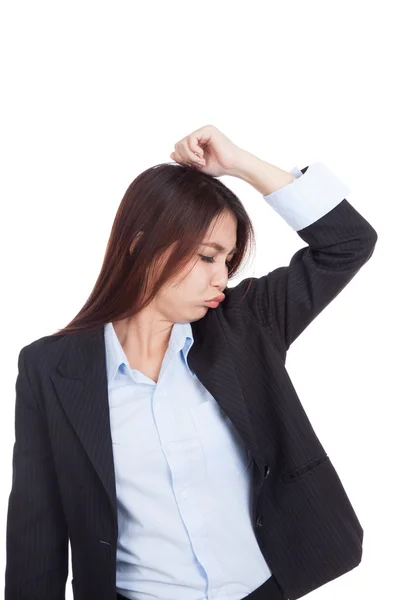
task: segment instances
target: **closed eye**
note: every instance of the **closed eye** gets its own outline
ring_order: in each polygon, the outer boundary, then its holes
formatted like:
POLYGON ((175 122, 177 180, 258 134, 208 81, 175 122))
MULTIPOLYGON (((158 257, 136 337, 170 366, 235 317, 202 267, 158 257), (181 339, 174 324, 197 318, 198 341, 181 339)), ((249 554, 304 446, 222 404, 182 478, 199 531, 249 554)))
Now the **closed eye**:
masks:
MULTIPOLYGON (((215 262, 214 257, 208 257, 201 255, 199 255, 203 261, 205 261, 211 263, 215 262)), ((228 261, 225 261, 225 262, 229 269, 230 268, 232 267, 232 263, 228 261)))

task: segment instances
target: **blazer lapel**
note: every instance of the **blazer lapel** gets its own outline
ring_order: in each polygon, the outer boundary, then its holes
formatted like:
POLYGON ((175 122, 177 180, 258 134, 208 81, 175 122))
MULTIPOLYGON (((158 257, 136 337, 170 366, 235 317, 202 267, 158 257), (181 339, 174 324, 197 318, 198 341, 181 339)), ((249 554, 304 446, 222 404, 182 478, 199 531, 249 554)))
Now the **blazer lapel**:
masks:
MULTIPOLYGON (((54 372, 50 375, 63 408, 103 485, 108 497, 116 527, 117 521, 116 488, 109 409, 104 332, 104 325, 89 332, 79 332, 67 335, 65 351, 54 372)), ((190 368, 227 414, 239 432, 262 472, 263 466, 263 456, 257 444, 245 398, 242 392, 228 345, 220 324, 215 313, 196 322, 191 322, 194 341, 188 355, 188 363, 190 368)))

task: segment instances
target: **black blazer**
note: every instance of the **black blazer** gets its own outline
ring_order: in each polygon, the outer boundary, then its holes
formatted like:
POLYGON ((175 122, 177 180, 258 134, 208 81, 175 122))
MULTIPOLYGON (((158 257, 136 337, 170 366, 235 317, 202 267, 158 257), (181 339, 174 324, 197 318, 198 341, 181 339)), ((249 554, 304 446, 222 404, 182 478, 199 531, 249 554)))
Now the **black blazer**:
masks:
MULTIPOLYGON (((294 600, 356 567, 362 558, 363 530, 335 469, 315 433, 285 369, 286 352, 295 339, 350 281, 372 255, 377 239, 375 229, 345 199, 320 219, 296 233, 308 244, 294 254, 288 266, 280 267, 259 278, 247 278, 235 287, 225 289, 226 301, 197 321, 191 323, 195 341, 188 355, 188 364, 233 422, 254 459, 253 501, 253 523, 260 548, 270 568, 289 599, 294 600)), ((22 348, 19 355, 16 386, 15 429, 12 487, 9 499, 7 526, 5 600, 64 600, 68 568, 68 539, 71 544, 74 600, 116 600, 116 571, 117 523, 116 492, 109 413, 103 325, 92 332, 43 337, 22 348)))

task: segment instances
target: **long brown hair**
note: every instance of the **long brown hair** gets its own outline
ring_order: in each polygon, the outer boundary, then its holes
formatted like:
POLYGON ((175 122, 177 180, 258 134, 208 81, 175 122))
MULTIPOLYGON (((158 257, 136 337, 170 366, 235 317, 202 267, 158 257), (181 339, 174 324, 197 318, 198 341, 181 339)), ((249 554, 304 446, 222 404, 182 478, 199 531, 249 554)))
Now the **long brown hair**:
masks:
POLYGON ((92 330, 108 322, 131 317, 147 306, 166 282, 177 275, 194 257, 213 219, 228 211, 237 218, 237 251, 230 264, 228 279, 236 275, 248 248, 254 249, 255 237, 251 221, 243 205, 236 195, 218 179, 197 169, 176 163, 162 163, 149 168, 137 176, 127 189, 117 210, 99 276, 89 297, 83 307, 67 326, 50 335, 59 335, 92 330), (148 291, 150 274, 157 273, 154 283, 148 291), (167 254, 168 260, 163 260, 167 254))

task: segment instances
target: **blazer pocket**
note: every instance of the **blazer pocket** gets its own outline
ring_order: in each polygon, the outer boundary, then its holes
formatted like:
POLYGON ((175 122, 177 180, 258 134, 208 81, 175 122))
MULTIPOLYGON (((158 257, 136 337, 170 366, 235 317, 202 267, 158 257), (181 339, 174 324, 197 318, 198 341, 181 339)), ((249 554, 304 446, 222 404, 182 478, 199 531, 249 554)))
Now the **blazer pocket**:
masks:
POLYGON ((313 459, 302 465, 298 466, 291 470, 281 475, 281 481, 289 483, 295 481, 305 476, 316 469, 319 466, 329 460, 329 456, 325 455, 313 459))

